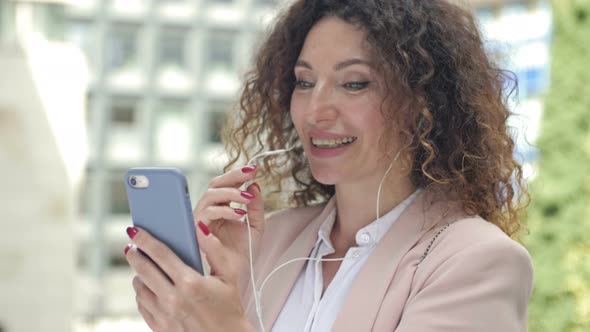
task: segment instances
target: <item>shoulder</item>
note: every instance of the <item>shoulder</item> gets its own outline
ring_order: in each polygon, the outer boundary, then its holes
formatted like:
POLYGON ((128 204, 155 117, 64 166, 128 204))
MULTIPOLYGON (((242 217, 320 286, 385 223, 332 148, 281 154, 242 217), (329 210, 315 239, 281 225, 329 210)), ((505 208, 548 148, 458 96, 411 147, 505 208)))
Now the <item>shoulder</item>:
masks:
POLYGON ((443 226, 433 230, 424 237, 423 241, 430 241, 434 240, 431 250, 434 252, 436 250, 449 256, 460 254, 467 255, 483 250, 487 250, 489 256, 496 256, 494 252, 503 253, 511 253, 510 257, 515 256, 521 259, 530 261, 530 257, 526 249, 520 244, 505 234, 500 228, 478 216, 462 218, 443 226), (437 234, 439 235, 434 239, 437 234))
POLYGON ((444 275, 451 277, 456 274, 457 282, 460 283, 472 279, 485 283, 505 284, 507 289, 527 293, 523 294, 528 298, 532 289, 533 270, 531 257, 528 252, 523 246, 506 235, 495 225, 477 216, 460 219, 443 226, 438 227, 427 234, 416 248, 419 252, 424 249, 420 256, 417 274, 421 274, 427 284, 444 275))
POLYGON ((440 225, 425 235, 409 253, 405 272, 409 275, 410 288, 403 315, 398 330, 405 331, 526 331, 527 309, 532 290, 533 274, 530 256, 524 247, 504 234, 498 227, 479 217, 474 217, 462 217, 444 225, 440 225), (430 252, 422 261, 423 252, 431 243, 430 252))
POLYGON ((417 210, 425 212, 416 215, 416 220, 420 221, 424 220, 424 229, 430 229, 423 233, 419 241, 411 250, 411 256, 417 256, 417 265, 434 267, 443 263, 447 260, 456 258, 483 255, 482 259, 497 260, 498 264, 509 264, 518 262, 523 263, 522 269, 531 266, 531 259, 527 251, 523 246, 506 235, 499 227, 477 215, 469 215, 465 213, 461 203, 446 196, 436 196, 436 193, 426 192, 417 210))

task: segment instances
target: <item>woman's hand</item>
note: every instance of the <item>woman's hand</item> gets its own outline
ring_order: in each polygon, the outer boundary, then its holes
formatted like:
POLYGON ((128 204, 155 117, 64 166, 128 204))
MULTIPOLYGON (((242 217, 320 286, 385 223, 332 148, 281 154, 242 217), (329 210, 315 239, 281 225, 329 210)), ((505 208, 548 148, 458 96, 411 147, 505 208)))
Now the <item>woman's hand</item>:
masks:
POLYGON ((240 292, 237 285, 238 273, 235 263, 236 257, 231 250, 225 247, 215 235, 211 234, 204 224, 200 224, 197 234, 200 247, 207 256, 212 275, 204 277, 181 261, 169 248, 142 229, 131 227, 126 230, 136 246, 129 245, 125 249, 126 258, 137 274, 133 281, 138 309, 143 318, 152 330, 169 332, 188 331, 255 331, 254 327, 246 320, 240 297, 240 292), (137 250, 138 248, 151 258, 153 262, 137 250))
POLYGON ((247 278, 249 255, 247 224, 238 220, 247 213, 252 234, 253 254, 255 255, 258 241, 264 232, 264 204, 260 188, 255 182, 247 187, 245 192, 239 189, 243 184, 254 179, 256 174, 256 166, 252 165, 230 171, 213 179, 210 183, 208 189, 198 202, 193 212, 196 223, 202 221, 228 250, 238 257, 237 266, 242 285, 247 278), (230 207, 229 202, 244 204, 247 206, 247 211, 230 207))

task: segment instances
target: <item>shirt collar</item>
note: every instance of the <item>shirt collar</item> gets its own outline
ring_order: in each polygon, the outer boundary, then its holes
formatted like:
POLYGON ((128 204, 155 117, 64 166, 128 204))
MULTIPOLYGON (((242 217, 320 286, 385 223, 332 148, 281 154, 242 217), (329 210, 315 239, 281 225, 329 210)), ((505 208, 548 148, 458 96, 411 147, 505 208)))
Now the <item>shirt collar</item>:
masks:
MULTIPOLYGON (((370 246, 380 241, 381 239, 403 212, 412 202, 421 190, 418 189, 395 207, 377 220, 374 221, 357 231, 355 238, 357 246, 362 247, 370 246)), ((323 243, 333 250, 334 249, 330 239, 330 235, 334 225, 336 216, 336 206, 335 204, 330 213, 320 227, 318 231, 318 244, 323 243)))
POLYGON ((334 250, 333 246, 331 242, 330 235, 333 228, 335 222, 336 212, 336 207, 335 204, 332 210, 320 227, 318 231, 318 244, 323 242, 332 250, 334 250))

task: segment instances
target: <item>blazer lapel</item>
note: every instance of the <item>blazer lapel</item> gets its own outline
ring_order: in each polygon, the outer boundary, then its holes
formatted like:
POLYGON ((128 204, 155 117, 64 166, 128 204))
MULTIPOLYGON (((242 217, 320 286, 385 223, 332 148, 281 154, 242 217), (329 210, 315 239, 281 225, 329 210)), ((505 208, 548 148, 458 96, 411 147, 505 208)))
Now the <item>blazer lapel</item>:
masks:
MULTIPOLYGON (((290 263, 275 272, 265 285, 262 293, 261 304, 263 322, 266 330, 270 331, 299 275, 307 260, 302 259, 297 261, 290 263)), ((275 265, 276 268, 284 263, 297 258, 307 258, 317 240, 318 231, 321 225, 334 210, 335 200, 333 197, 326 205, 323 211, 309 223, 309 224, 300 234, 280 258, 275 265)), ((269 270, 265 275, 259 277, 257 287, 261 287, 264 280, 270 272, 269 270)))
POLYGON ((448 202, 440 201, 431 206, 432 198, 430 193, 424 189, 406 209, 381 240, 363 267, 352 286, 332 329, 334 331, 371 331, 383 299, 399 264, 404 256, 419 240, 422 236, 440 221, 448 208, 448 202))

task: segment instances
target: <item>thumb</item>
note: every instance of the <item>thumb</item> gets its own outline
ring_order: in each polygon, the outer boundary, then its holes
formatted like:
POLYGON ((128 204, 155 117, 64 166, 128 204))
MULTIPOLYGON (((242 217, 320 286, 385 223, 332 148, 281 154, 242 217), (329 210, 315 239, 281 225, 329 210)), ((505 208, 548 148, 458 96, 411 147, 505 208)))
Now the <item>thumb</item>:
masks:
POLYGON ((248 216, 251 227, 256 230, 262 233, 264 226, 264 204, 262 192, 259 185, 257 183, 253 183, 245 189, 251 194, 254 195, 254 199, 253 199, 248 203, 247 208, 248 216))

